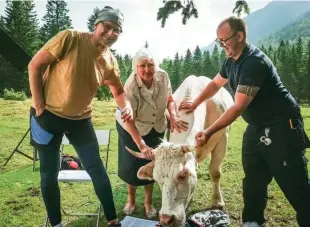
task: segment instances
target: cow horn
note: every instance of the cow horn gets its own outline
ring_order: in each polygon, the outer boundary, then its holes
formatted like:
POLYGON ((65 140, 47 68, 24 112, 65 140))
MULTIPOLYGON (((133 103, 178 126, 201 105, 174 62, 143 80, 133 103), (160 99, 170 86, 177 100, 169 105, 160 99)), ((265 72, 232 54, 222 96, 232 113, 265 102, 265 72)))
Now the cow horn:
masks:
POLYGON ((132 150, 126 146, 125 147, 129 153, 138 158, 143 159, 147 159, 145 155, 146 154, 144 154, 140 152, 136 152, 132 150))
POLYGON ((181 146, 182 147, 182 151, 185 153, 191 152, 194 151, 195 147, 194 145, 190 145, 186 144, 181 146))

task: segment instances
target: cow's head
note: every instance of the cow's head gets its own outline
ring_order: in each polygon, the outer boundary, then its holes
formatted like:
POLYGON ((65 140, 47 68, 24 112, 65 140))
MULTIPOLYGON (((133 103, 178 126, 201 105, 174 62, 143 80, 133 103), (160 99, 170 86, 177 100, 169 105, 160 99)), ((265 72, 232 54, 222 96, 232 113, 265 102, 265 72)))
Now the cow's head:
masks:
MULTIPOLYGON (((197 183, 196 166, 196 161, 193 154, 190 151, 191 147, 187 145, 175 144, 167 142, 163 142, 154 150, 155 160, 140 168, 137 174, 139 179, 155 180, 159 185, 162 192, 162 206, 159 212, 160 220, 161 224, 171 226, 179 226, 186 221, 185 211, 190 201, 197 183)), ((134 152, 127 148, 128 151, 133 155, 140 158, 145 158, 142 153, 134 152)))

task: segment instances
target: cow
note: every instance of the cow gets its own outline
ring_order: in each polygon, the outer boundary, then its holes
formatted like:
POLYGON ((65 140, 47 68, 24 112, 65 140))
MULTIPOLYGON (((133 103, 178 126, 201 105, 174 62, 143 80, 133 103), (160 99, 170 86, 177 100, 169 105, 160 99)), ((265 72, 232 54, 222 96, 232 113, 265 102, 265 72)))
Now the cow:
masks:
MULTIPOLYGON (((225 110, 233 104, 233 100, 230 94, 225 88, 221 88, 216 95, 206 101, 196 108, 194 112, 186 114, 186 110, 181 110, 178 114, 181 119, 189 123, 189 127, 187 131, 179 133, 174 130, 170 135, 169 141, 163 141, 154 151, 155 159, 151 162, 140 168, 137 174, 138 178, 142 179, 155 180, 158 184, 162 193, 162 205, 159 214, 161 224, 171 226, 180 226, 186 221, 186 209, 193 195, 197 182, 197 175, 196 170, 198 163, 204 161, 211 153, 211 158, 209 166, 209 171, 212 182, 212 207, 219 208, 223 208, 225 205, 220 188, 221 165, 227 149, 228 136, 230 128, 229 126, 213 135, 204 147, 195 147, 195 134, 199 131, 205 129, 217 120, 225 110)), ((211 80, 208 77, 191 75, 186 78, 174 93, 173 96, 178 107, 183 100, 191 101, 196 98, 211 80)), ((135 152, 127 148, 130 153, 139 158, 145 158, 144 153, 135 152)))

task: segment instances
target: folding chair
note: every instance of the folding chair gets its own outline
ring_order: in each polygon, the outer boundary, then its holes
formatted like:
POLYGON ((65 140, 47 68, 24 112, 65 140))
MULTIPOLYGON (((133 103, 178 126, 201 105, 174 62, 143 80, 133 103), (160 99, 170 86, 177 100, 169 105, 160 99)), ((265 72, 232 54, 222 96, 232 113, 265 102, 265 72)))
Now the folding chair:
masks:
POLYGON ((33 172, 35 172, 35 162, 39 160, 38 158, 37 151, 34 147, 33 150, 33 157, 32 157, 29 155, 20 150, 20 148, 19 148, 21 144, 24 140, 29 132, 30 132, 30 128, 28 128, 28 129, 25 134, 24 134, 22 138, 18 143, 17 145, 12 152, 6 161, 3 165, 3 167, 6 166, 15 153, 18 153, 29 159, 33 161, 33 172))
MULTIPOLYGON (((90 182, 92 181, 90 177, 86 171, 84 170, 60 170, 58 177, 58 182, 90 182)), ((107 171, 108 163, 109 152, 110 138, 111 130, 95 130, 96 135, 99 145, 100 146, 105 145, 106 147, 106 161, 105 166, 107 171)), ((62 212, 64 215, 73 216, 95 216, 97 217, 96 226, 97 227, 99 226, 99 222, 101 209, 101 204, 99 201, 99 204, 98 209, 96 213, 71 213, 67 212, 62 208, 61 207, 62 212)), ((60 158, 62 157, 64 148, 65 145, 69 145, 70 143, 66 136, 64 136, 62 140, 61 147, 60 158)), ((49 226, 48 225, 48 217, 46 217, 45 223, 45 227, 49 226)), ((61 166, 61 161, 60 164, 61 166)))

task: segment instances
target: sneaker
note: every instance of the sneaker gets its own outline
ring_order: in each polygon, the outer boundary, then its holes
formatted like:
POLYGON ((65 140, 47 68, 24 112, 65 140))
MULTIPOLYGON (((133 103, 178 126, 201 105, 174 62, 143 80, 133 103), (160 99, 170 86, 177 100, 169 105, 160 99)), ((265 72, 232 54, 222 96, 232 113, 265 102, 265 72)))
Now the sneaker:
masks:
POLYGON ((264 223, 261 225, 260 225, 256 222, 246 222, 241 226, 244 227, 266 227, 264 223))

